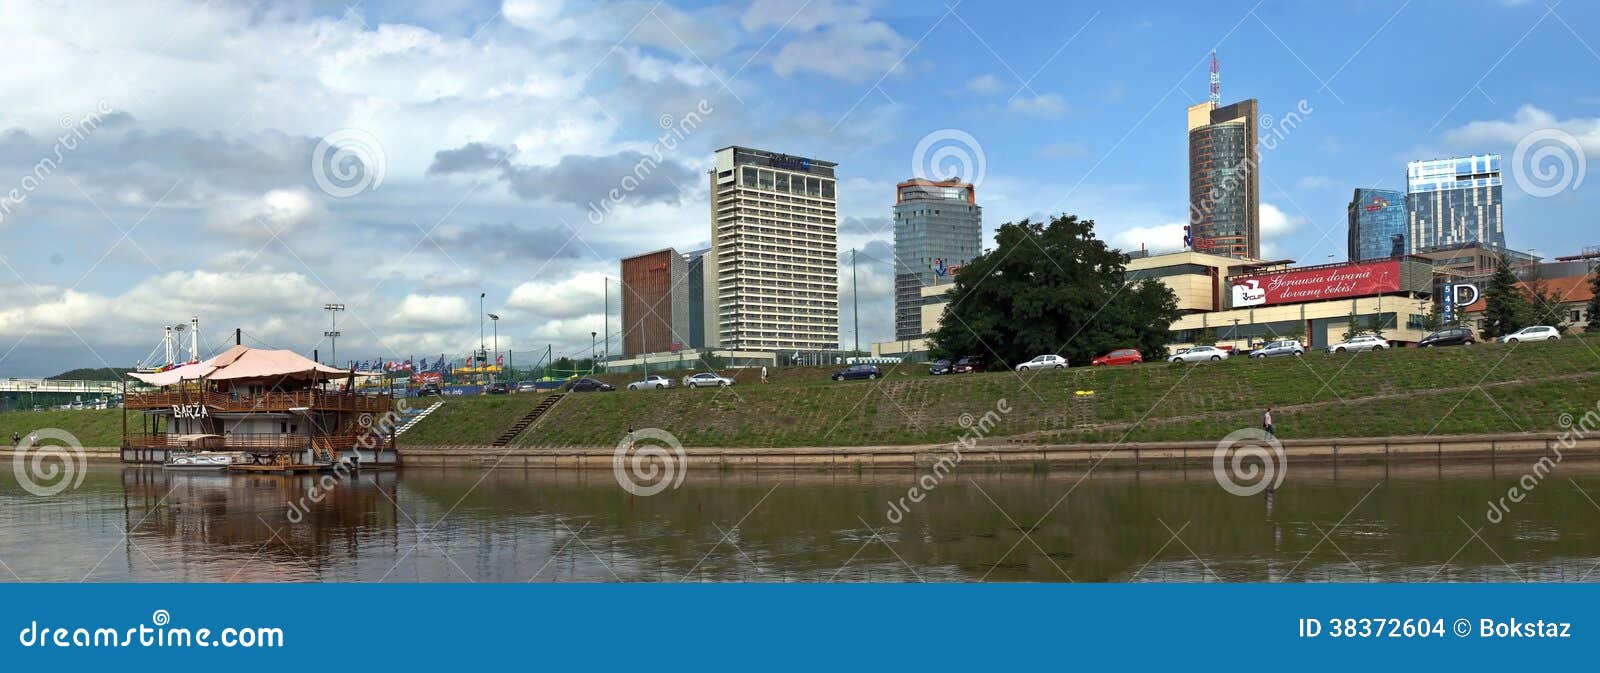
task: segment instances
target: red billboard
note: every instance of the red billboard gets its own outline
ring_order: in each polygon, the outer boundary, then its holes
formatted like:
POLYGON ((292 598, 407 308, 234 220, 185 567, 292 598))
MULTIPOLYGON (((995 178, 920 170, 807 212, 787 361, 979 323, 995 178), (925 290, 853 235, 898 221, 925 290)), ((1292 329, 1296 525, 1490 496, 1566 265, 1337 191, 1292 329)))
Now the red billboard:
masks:
POLYGON ((1312 268, 1246 276, 1237 276, 1230 279, 1234 307, 1243 307, 1307 302, 1372 295, 1400 290, 1400 259, 1312 268))

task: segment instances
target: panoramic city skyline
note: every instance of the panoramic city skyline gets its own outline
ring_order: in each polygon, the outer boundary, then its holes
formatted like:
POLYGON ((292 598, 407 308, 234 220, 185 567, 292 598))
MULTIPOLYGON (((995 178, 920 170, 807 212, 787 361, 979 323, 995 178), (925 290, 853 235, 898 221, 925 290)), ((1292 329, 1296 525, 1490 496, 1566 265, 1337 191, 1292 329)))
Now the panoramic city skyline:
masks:
POLYGON ((1600 151, 1600 100, 1591 91, 1600 67, 1593 6, 1506 2, 1453 6, 1449 12, 1381 3, 1333 8, 1213 4, 1205 12, 1168 8, 1067 8, 1044 5, 1011 12, 837 2, 681 6, 674 4, 455 3, 446 9, 173 5, 167 9, 18 7, 0 32, 24 45, 29 69, 1 85, 14 103, 0 114, 0 194, 13 193, 0 212, 6 270, 0 273, 0 359, 4 376, 42 376, 81 366, 130 367, 159 343, 161 326, 201 316, 209 352, 229 343, 236 326, 258 345, 327 354, 325 302, 342 302, 340 359, 460 356, 478 345, 480 292, 497 320, 499 348, 587 357, 595 331, 620 339, 618 260, 652 250, 710 248, 708 173, 715 148, 736 145, 838 162, 839 345, 855 343, 849 251, 859 248, 860 344, 894 339, 894 185, 952 167, 981 194, 985 248, 999 224, 1066 212, 1097 221, 1099 236, 1126 250, 1182 248, 1190 190, 1183 109, 1207 99, 1210 53, 1219 55, 1221 101, 1259 100, 1261 256, 1310 264, 1346 259, 1348 207, 1354 188, 1405 190, 1407 162, 1491 153, 1503 158, 1506 246, 1548 257, 1577 253, 1598 197, 1576 184, 1529 192, 1514 161, 1519 142, 1541 131, 1563 131, 1589 153, 1600 151), (1397 77, 1428 34, 1471 45, 1419 77, 1397 77), (923 141, 965 134, 950 157, 923 141), (600 318, 608 278, 612 304, 609 331, 600 318), (352 155, 368 170, 345 176, 352 155))

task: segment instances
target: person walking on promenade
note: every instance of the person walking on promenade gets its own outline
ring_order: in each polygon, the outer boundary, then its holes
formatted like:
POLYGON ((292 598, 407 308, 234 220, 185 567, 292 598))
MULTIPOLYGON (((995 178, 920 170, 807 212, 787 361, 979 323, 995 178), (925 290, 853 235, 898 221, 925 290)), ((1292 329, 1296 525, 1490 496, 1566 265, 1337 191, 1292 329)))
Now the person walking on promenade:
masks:
POLYGON ((627 426, 626 442, 629 450, 631 450, 634 444, 634 435, 635 431, 632 423, 630 422, 627 426))
POLYGON ((1269 406, 1263 414, 1263 428, 1268 437, 1275 439, 1276 437, 1272 414, 1273 408, 1269 406))
POLYGON ((20 446, 21 439, 21 435, 17 432, 13 432, 13 444, 14 448, 20 446))
POLYGON ((761 383, 765 384, 768 383, 768 376, 767 367, 763 365, 760 371, 760 377, 761 383))

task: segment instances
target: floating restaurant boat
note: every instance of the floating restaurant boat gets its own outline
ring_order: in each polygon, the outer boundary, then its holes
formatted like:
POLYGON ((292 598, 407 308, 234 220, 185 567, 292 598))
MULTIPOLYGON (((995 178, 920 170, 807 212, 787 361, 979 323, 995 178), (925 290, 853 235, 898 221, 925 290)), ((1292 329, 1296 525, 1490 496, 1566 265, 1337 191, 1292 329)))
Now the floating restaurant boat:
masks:
POLYGON ((348 468, 390 466, 398 464, 392 419, 393 399, 387 389, 360 392, 353 387, 359 372, 328 367, 288 350, 256 349, 237 344, 213 358, 158 372, 133 372, 130 376, 156 389, 124 392, 122 455, 123 462, 166 465, 215 464, 219 455, 228 462, 221 467, 234 471, 287 473, 326 470, 342 465, 348 468))
POLYGON ((163 469, 182 470, 226 470, 234 461, 235 456, 229 453, 204 451, 196 452, 170 451, 166 461, 162 464, 163 469))

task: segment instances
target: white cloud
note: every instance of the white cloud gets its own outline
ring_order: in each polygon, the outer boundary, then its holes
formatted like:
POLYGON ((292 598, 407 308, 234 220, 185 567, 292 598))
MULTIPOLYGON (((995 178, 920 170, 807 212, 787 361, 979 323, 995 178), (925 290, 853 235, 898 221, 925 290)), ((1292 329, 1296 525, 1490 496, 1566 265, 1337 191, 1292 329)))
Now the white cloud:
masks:
POLYGON ((1260 230, 1263 240, 1285 236, 1296 231, 1307 222, 1303 216, 1291 216, 1272 204, 1262 202, 1260 206, 1260 230))
POLYGON ((778 53, 773 62, 774 71, 784 78, 805 70, 852 82, 873 81, 883 76, 885 72, 899 72, 905 65, 900 61, 905 55, 909 42, 886 24, 874 21, 832 25, 819 31, 796 38, 785 45, 778 53))
POLYGON ((262 239, 287 236, 307 225, 328 217, 317 198, 304 189, 274 189, 252 199, 223 201, 214 205, 206 214, 202 224, 208 230, 231 235, 262 239))
POLYGON ((1108 241, 1115 247, 1127 252, 1140 250, 1141 246, 1153 253, 1160 253, 1177 251, 1183 248, 1184 230, 1185 222, 1178 221, 1151 226, 1135 227, 1113 232, 1108 241))
POLYGON ((863 4, 828 0, 813 0, 798 7, 789 0, 755 0, 741 18, 741 24, 745 30, 754 33, 763 29, 780 27, 798 32, 808 32, 824 26, 840 23, 851 23, 867 21, 871 13, 863 4))
POLYGON ((1525 104, 1518 109, 1511 120, 1474 121, 1457 128, 1446 131, 1444 136, 1448 144, 1465 152, 1510 151, 1526 136, 1539 131, 1558 130, 1574 136, 1586 155, 1600 157, 1600 118, 1571 118, 1563 120, 1531 104, 1525 104))
POLYGON ((385 322, 390 326, 405 328, 432 328, 458 326, 470 323, 476 324, 474 312, 468 305, 467 299, 460 296, 407 294, 385 322))
POLYGON ((983 74, 968 81, 965 86, 966 90, 973 93, 984 95, 990 95, 998 93, 1002 91, 1002 87, 998 78, 991 74, 983 74))
POLYGON ((564 320, 582 316, 604 305, 607 279, 603 274, 596 272, 584 272, 556 282, 540 281, 527 281, 515 287, 506 303, 507 308, 517 310, 548 319, 564 320))
POLYGON ((1060 95, 1052 93, 1033 96, 1017 96, 1008 103, 1008 107, 1011 111, 1026 115, 1042 117, 1058 117, 1068 112, 1068 106, 1060 95))

